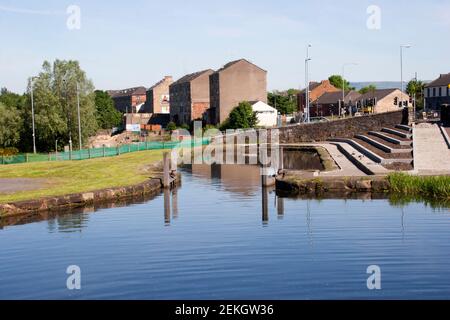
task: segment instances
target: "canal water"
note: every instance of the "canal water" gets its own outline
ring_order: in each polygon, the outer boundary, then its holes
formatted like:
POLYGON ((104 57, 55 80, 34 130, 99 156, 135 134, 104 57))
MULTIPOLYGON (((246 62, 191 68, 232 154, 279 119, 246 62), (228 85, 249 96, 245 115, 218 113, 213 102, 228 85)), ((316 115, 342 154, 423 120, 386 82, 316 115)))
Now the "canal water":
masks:
POLYGON ((246 166, 194 166, 183 170, 182 186, 175 191, 119 207, 63 213, 15 220, 3 221, 0 231, 0 299, 380 299, 417 299, 450 298, 450 213, 448 209, 434 209, 422 203, 413 203, 397 206, 390 204, 389 200, 353 199, 306 200, 277 198, 273 190, 261 190, 259 168, 246 166), (75 264, 81 268, 81 290, 68 290, 66 286, 66 268, 75 264), (373 265, 380 267, 381 290, 369 290, 367 286, 367 268, 373 265))

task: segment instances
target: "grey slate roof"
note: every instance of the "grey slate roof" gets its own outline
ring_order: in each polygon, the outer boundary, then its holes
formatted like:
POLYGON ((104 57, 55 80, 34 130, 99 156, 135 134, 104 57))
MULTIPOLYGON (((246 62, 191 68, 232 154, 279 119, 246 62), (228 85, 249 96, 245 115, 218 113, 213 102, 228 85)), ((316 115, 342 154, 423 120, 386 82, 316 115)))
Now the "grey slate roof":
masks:
POLYGON ((450 83, 450 73, 446 74, 441 74, 440 77, 433 81, 425 85, 426 88, 431 87, 437 87, 448 86, 450 83))
POLYGON ((208 72, 212 73, 215 71, 211 69, 207 69, 201 71, 189 74, 186 75, 181 78, 172 84, 173 85, 175 85, 193 81, 194 80, 200 76, 208 72))

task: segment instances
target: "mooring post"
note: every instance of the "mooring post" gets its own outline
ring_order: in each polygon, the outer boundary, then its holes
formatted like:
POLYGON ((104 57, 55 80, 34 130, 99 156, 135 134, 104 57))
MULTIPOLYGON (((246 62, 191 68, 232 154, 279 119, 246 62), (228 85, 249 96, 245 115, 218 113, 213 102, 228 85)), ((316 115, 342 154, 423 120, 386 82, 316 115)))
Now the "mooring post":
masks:
MULTIPOLYGON (((269 220, 268 200, 268 195, 267 186, 266 188, 263 184, 262 191, 262 222, 265 224, 267 224, 269 220)), ((263 178, 267 176, 264 176, 263 174, 263 178)))
POLYGON ((171 219, 171 214, 170 209, 171 211, 170 204, 170 190, 166 188, 165 190, 164 188, 164 221, 167 226, 170 225, 171 219))
POLYGON ((163 155, 163 187, 166 188, 170 188, 170 159, 169 154, 168 152, 164 152, 163 155))
POLYGON ((279 168, 280 170, 284 170, 284 151, 282 146, 280 146, 279 151, 279 168))

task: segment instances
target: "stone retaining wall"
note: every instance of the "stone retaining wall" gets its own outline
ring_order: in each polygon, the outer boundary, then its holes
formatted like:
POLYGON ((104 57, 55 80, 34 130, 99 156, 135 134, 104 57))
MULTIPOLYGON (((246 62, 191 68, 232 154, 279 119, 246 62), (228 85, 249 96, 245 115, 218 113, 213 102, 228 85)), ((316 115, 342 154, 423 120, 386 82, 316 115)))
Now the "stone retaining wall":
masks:
POLYGON ((58 210, 69 208, 73 208, 82 207, 96 203, 117 201, 124 198, 144 195, 159 192, 162 188, 162 178, 154 178, 139 184, 131 186, 112 188, 89 192, 61 196, 49 197, 33 200, 28 200, 5 204, 0 204, 0 217, 5 217, 43 211, 58 210))
POLYGON ((306 124, 302 124, 285 127, 279 129, 281 143, 292 143, 309 142, 326 141, 333 138, 352 138, 358 134, 363 134, 372 131, 379 131, 384 127, 394 126, 398 124, 408 124, 408 112, 403 110, 371 115, 342 119, 334 121, 306 124))
POLYGON ((281 191, 283 193, 293 196, 304 194, 313 194, 318 195, 329 192, 336 193, 363 192, 386 193, 390 191, 390 183, 386 177, 360 178, 338 177, 333 177, 309 179, 297 179, 294 177, 286 177, 283 179, 276 179, 276 186, 277 192, 281 191))

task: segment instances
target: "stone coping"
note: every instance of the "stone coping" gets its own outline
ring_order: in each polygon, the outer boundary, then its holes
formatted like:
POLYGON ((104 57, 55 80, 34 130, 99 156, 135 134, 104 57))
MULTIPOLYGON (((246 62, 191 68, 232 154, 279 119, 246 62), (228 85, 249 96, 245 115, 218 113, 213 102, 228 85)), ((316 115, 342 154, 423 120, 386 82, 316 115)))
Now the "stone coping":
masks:
MULTIPOLYGON (((40 198, 40 199, 27 200, 3 204, 0 204, 0 218, 26 214, 37 212, 49 211, 65 209, 79 208, 98 203, 113 202, 126 198, 159 192, 163 188, 162 181, 162 177, 156 177, 135 185, 122 187, 110 188, 88 192, 79 193, 67 195, 40 198)), ((179 174, 176 181, 180 180, 179 174)))

